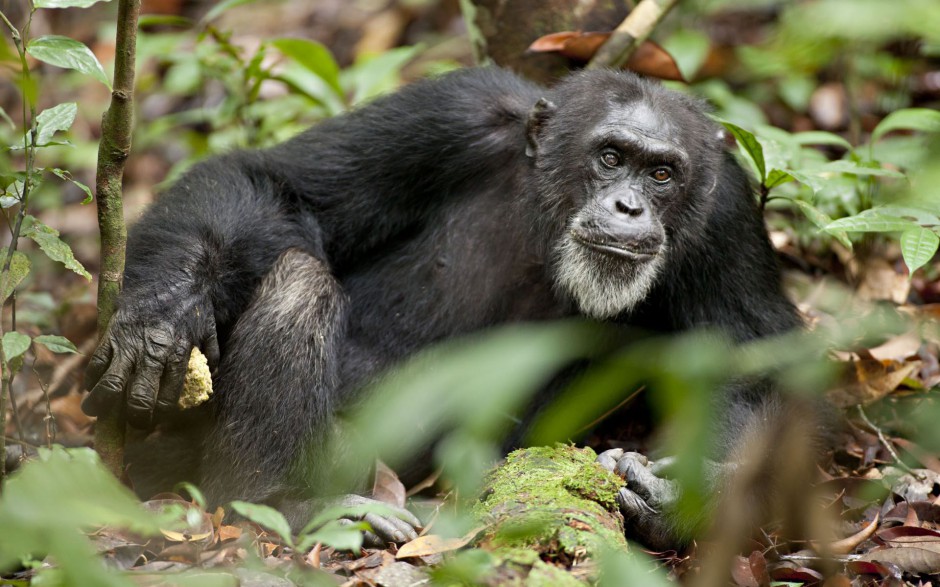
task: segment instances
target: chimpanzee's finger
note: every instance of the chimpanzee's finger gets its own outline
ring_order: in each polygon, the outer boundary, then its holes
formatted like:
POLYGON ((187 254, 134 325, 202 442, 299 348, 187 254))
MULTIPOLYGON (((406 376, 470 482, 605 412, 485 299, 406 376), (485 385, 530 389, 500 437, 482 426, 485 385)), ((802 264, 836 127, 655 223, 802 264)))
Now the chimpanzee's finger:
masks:
POLYGON ((82 403, 82 409, 88 416, 98 416, 106 412, 123 400, 124 390, 133 371, 133 363, 125 353, 115 352, 104 374, 100 376, 96 383, 82 403))
POLYGON ((146 430, 151 428, 153 423, 153 414, 156 406, 157 392, 162 374, 165 366, 156 359, 148 355, 144 355, 133 378, 127 402, 127 411, 126 415, 128 423, 137 428, 146 430))
POLYGON ((84 381, 84 388, 88 390, 92 389, 98 382, 106 371, 112 359, 112 345, 110 337, 106 335, 104 339, 98 346, 90 359, 85 372, 84 381))
POLYGON ((623 449, 618 448, 607 450, 601 453, 596 457, 595 461, 609 471, 614 472, 618 460, 622 457, 624 453, 623 449))
POLYGON ((178 412, 180 408, 178 403, 184 384, 187 372, 189 359, 192 350, 192 346, 180 345, 170 358, 163 372, 159 385, 156 401, 156 408, 154 419, 158 422, 164 420, 167 416, 178 412))
POLYGON ((201 342, 200 347, 203 353, 206 357, 210 372, 215 372, 219 365, 220 361, 220 351, 217 334, 213 328, 212 332, 201 342))

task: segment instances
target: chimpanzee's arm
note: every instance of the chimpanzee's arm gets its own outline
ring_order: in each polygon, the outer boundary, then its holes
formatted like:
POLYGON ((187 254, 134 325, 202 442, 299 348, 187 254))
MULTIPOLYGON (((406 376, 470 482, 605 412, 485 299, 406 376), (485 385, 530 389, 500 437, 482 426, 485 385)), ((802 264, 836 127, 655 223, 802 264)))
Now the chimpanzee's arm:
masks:
POLYGON ((283 251, 295 247, 320 257, 318 229, 312 215, 289 209, 257 153, 239 153, 198 164, 150 208, 130 232, 123 292, 105 338, 93 356, 87 372, 86 385, 92 391, 83 404, 87 412, 96 416, 126 398, 128 422, 146 428, 162 415, 174 411, 192 347, 197 345, 206 353, 212 367, 218 362, 219 338, 248 303, 257 285, 283 251))

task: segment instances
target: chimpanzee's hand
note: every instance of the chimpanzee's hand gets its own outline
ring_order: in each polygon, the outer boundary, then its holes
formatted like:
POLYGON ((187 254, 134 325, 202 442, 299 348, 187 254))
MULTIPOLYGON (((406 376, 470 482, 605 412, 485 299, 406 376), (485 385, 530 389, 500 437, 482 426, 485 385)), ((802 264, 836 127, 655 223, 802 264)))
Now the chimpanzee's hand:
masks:
MULTIPOLYGON (((602 452, 597 458, 598 463, 626 480, 627 485, 619 491, 617 499, 628 533, 652 548, 664 550, 678 547, 686 543, 707 517, 707 511, 702 513, 702 519, 690 520, 681 520, 675 517, 676 506, 681 496, 681 488, 676 481, 666 478, 669 469, 674 463, 674 458, 666 458, 651 462, 644 455, 634 452, 624 452, 621 448, 602 452)), ((706 492, 711 494, 727 483, 735 468, 734 464, 705 461, 706 492)))
POLYGON ((364 532, 364 543, 368 546, 376 548, 384 548, 390 543, 401 544, 416 539, 418 535, 418 531, 423 525, 419 519, 406 509, 394 506, 359 495, 351 494, 342 497, 336 501, 334 505, 347 506, 358 506, 372 504, 378 504, 389 510, 388 514, 369 513, 343 518, 351 522, 361 520, 367 522, 373 530, 364 532))
POLYGON ((206 356, 211 370, 218 365, 219 351, 214 318, 209 302, 194 297, 170 310, 163 311, 152 308, 153 302, 136 304, 125 296, 120 308, 112 318, 107 332, 90 360, 86 373, 85 386, 92 391, 83 401, 82 408, 88 415, 97 416, 115 408, 121 401, 126 402, 126 417, 129 424, 147 430, 179 411, 178 401, 183 385, 192 348, 198 345, 206 356))

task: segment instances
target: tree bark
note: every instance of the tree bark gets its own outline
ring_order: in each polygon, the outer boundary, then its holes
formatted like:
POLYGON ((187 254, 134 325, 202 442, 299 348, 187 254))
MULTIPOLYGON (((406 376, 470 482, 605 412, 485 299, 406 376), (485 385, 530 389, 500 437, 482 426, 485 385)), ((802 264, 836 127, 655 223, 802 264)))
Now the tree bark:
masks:
MULTIPOLYGON (((102 120, 102 137, 99 145, 96 184, 98 220, 101 239, 101 266, 98 289, 98 339, 103 336, 116 309, 117 297, 121 289, 125 260, 126 230, 123 215, 122 188, 124 166, 130 151, 133 126, 133 99, 135 68, 137 25, 141 0, 119 0, 116 42, 114 83, 111 103, 102 120)), ((104 462, 115 475, 120 477, 123 471, 124 416, 122 403, 120 408, 113 413, 99 418, 96 424, 95 447, 104 462)))

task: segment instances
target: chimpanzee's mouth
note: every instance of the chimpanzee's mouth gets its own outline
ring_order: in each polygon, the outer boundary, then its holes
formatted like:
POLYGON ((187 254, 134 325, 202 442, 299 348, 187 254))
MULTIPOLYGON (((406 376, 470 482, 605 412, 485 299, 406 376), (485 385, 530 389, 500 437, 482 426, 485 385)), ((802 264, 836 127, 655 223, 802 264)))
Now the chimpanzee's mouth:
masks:
POLYGON ((585 246, 603 253, 628 259, 637 262, 643 262, 648 261, 655 257, 659 251, 659 247, 652 248, 635 242, 631 243, 611 241, 607 240, 603 241, 589 238, 572 230, 568 232, 575 241, 585 246))

